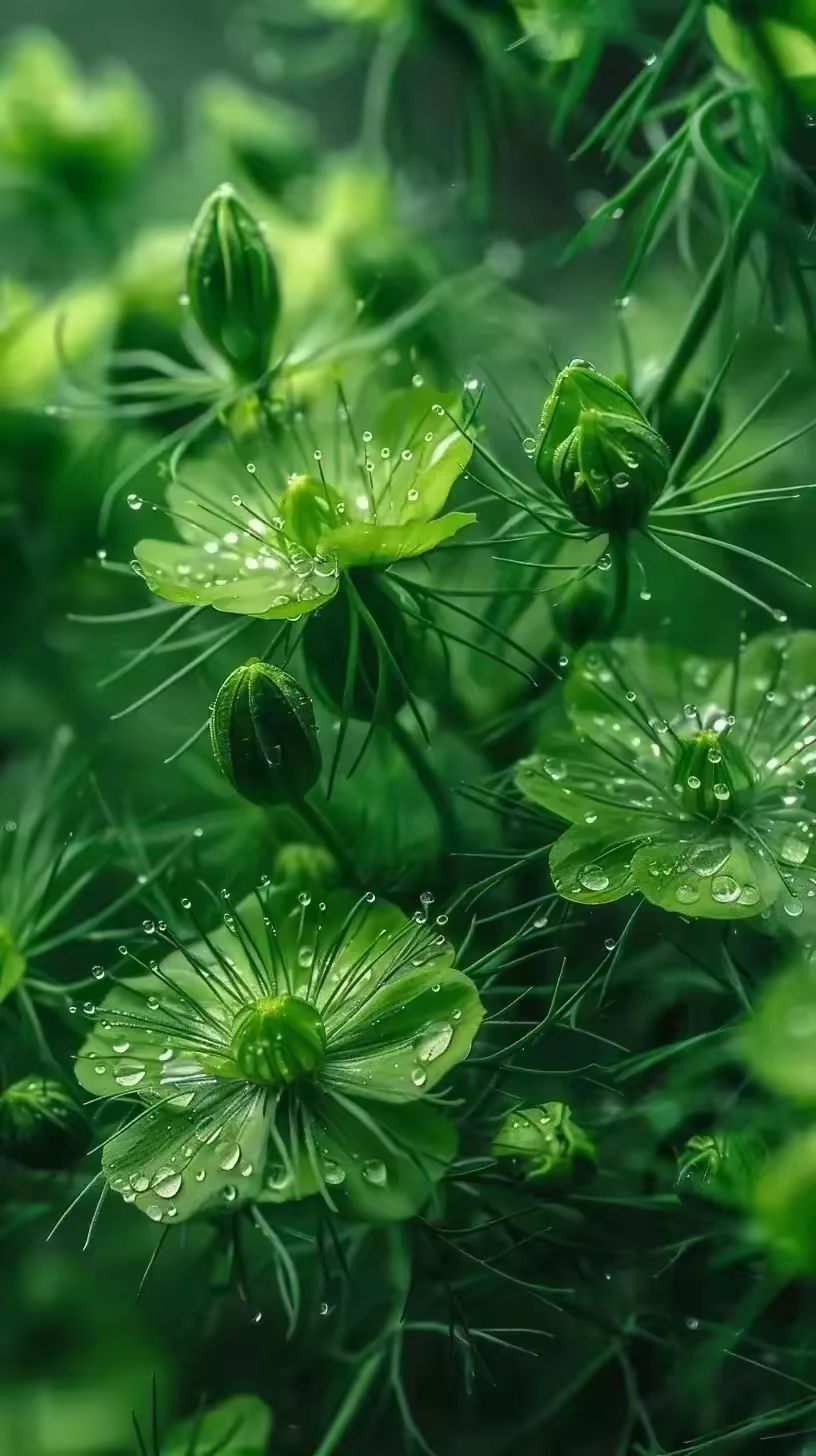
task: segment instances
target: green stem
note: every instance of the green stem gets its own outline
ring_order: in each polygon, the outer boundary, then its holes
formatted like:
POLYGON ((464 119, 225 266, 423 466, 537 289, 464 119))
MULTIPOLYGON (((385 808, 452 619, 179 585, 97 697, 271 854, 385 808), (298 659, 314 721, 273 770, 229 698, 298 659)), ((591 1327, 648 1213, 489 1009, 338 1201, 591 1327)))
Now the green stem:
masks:
POLYGON ((747 250, 753 225, 753 205, 762 179, 758 178, 747 195, 701 286, 674 350, 662 374, 644 404, 645 414, 650 415, 670 398, 705 338, 708 331, 716 316, 730 271, 738 269, 747 250))
POLYGON ((363 1404, 371 1386, 384 1361, 385 1351, 381 1349, 369 1355, 361 1364, 350 1384, 335 1414, 315 1451, 313 1456, 331 1456, 363 1404))
POLYGON ((423 746, 394 717, 387 727, 395 744, 411 768, 436 812, 443 838, 443 848, 454 853, 461 845, 461 828, 455 804, 447 786, 436 772, 423 746))
POLYGON ((626 538, 622 536, 610 536, 608 544, 608 552, 612 559, 612 570, 614 574, 615 589, 612 609, 606 632, 609 637, 615 636, 622 626, 625 618, 628 603, 630 576, 629 555, 626 538))
POLYGON ((338 832, 323 811, 304 799, 298 806, 298 812, 312 830, 337 859, 348 882, 355 885, 359 883, 359 877, 355 867, 338 832))

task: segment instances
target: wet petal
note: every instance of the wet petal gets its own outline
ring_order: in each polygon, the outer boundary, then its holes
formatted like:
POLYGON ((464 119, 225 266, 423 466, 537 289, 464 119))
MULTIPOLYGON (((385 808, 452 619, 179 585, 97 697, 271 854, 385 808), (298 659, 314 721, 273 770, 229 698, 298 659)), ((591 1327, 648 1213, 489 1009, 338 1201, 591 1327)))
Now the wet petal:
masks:
POLYGON ((433 521, 425 522, 420 520, 398 525, 387 525, 371 522, 349 522, 324 533, 321 539, 321 550, 335 558, 340 569, 358 566, 373 566, 391 563, 425 554, 478 519, 474 513, 454 512, 433 521))
POLYGON ((637 816, 611 816, 596 828, 576 825, 566 831, 551 849, 550 868, 554 886, 560 895, 579 904, 600 904, 615 901, 633 892, 636 888, 632 873, 632 859, 640 847, 665 832, 664 823, 637 816))
POLYGON ((719 919, 741 919, 756 916, 775 901, 782 887, 770 858, 762 848, 734 833, 724 835, 713 832, 709 836, 644 846, 637 851, 632 862, 632 875, 637 887, 650 902, 664 909, 689 916, 719 919))
POLYGON ((163 599, 182 605, 210 606, 219 611, 270 620, 294 620, 322 606, 338 589, 337 562, 310 556, 303 548, 287 541, 286 548, 259 540, 245 531, 235 530, 197 545, 145 539, 136 545, 135 556, 149 589, 163 599))
POLYGON ((261 1187, 268 1132, 267 1093, 249 1084, 225 1083, 204 1092, 193 1108, 184 1112, 161 1106, 138 1112, 132 1121, 107 1141, 103 1150, 103 1168, 110 1187, 156 1222, 181 1222, 207 1207, 224 1211, 256 1197, 261 1187))
POLYGON ((437 971, 432 967, 409 973, 379 988, 344 1022, 339 1022, 331 1041, 322 1080, 325 1085, 360 1096, 398 1102, 416 1099, 440 1081, 457 1064, 467 1056, 484 1013, 474 983, 463 973, 447 969, 437 971))

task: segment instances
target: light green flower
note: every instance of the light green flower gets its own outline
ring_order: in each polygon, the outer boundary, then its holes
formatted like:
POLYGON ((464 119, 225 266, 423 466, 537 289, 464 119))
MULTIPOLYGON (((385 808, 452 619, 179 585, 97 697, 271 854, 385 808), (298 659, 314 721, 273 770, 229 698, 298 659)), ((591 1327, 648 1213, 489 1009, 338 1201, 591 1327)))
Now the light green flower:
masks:
POLYGON ((336 1211, 374 1221, 408 1218, 427 1198, 456 1152, 456 1128, 427 1095, 467 1054, 483 1013, 474 984, 453 966, 453 950, 423 910, 411 920, 389 903, 333 890, 322 900, 265 885, 225 915, 225 924, 111 991, 95 1015, 95 1025, 77 1060, 77 1077, 97 1097, 138 1096, 143 1108, 104 1144, 103 1167, 110 1186, 158 1223, 186 1219, 201 1211, 223 1211, 250 1202, 284 1202, 317 1193, 336 1211))
POLYGON ((519 764, 516 783, 526 797, 573 825, 556 842, 549 857, 554 886, 563 897, 581 903, 607 903, 637 890, 654 904, 682 915, 729 919, 782 911, 781 923, 806 935, 816 913, 816 821, 805 779, 816 770, 814 633, 756 637, 734 664, 639 640, 583 649, 576 656, 561 700, 544 714, 539 751, 519 764))
POLYGON ((292 474, 286 467, 299 461, 302 471, 302 419, 281 422, 283 434, 268 481, 265 470, 254 464, 237 491, 228 469, 198 472, 195 463, 185 467, 185 479, 172 482, 166 497, 183 539, 179 542, 142 540, 134 550, 138 567, 154 594, 181 605, 212 605, 216 610, 267 619, 295 619, 324 605, 338 590, 341 572, 358 567, 384 568, 401 560, 426 554, 476 520, 472 512, 440 514, 453 487, 468 465, 473 446, 447 412, 455 403, 420 387, 390 396, 379 410, 375 430, 353 435, 343 404, 322 451, 316 451, 314 475, 292 474))

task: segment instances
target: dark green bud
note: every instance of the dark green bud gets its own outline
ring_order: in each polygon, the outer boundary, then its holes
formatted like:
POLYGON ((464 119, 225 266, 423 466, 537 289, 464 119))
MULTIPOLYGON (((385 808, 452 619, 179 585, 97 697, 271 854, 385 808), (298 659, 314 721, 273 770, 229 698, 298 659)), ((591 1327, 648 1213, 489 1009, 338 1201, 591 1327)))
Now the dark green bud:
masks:
POLYGON ((187 292, 192 313, 205 339, 241 381, 253 382, 267 369, 280 312, 280 294, 277 270, 259 223, 229 185, 223 185, 204 204, 193 227, 187 258, 187 292))
POLYGON ((671 458, 665 441, 649 423, 629 394, 621 386, 582 361, 575 361, 560 373, 543 409, 536 445, 535 465, 542 480, 561 498, 577 521, 598 531, 617 533, 639 528, 665 487, 671 458))
POLYGON ((294 842, 281 847, 275 858, 272 879, 275 885, 289 885, 311 892, 317 892, 335 885, 340 880, 340 868, 334 856, 322 845, 303 842, 294 842))
POLYGON ((754 779, 750 764, 741 750, 728 736, 709 729, 697 731, 692 738, 681 743, 676 756, 673 777, 674 786, 684 810, 714 820, 725 814, 733 815, 740 797, 752 787, 754 779))
POLYGON ((311 1004, 297 996, 281 995, 259 1000, 240 1015, 233 1030, 233 1054, 239 1070, 251 1080, 275 1086, 291 1083, 315 1075, 321 1068, 325 1059, 326 1033, 322 1018, 311 1004))
POLYGON ((60 1170, 71 1166, 87 1151, 91 1134, 90 1126, 80 1107, 58 1081, 39 1076, 29 1076, 9 1086, 0 1097, 0 1153, 12 1160, 31 1168, 45 1170, 60 1170))
POLYGON ((526 1181, 535 1182, 551 1178, 569 1176, 581 1166, 584 1170, 595 1164, 596 1152, 593 1142, 573 1119, 568 1105, 562 1102, 550 1102, 538 1106, 517 1109, 506 1116, 491 1146, 491 1152, 496 1158, 511 1157, 519 1160, 526 1181))
POLYGON ((584 577, 579 577, 569 583, 553 601, 551 608, 552 620, 560 640, 575 649, 592 640, 599 640, 608 635, 608 628, 613 620, 616 584, 614 571, 600 572, 595 571, 584 577))
POLYGON ((677 1188, 679 1193, 724 1203, 741 1202, 750 1194, 756 1182, 758 1171, 765 1159, 765 1147, 761 1140, 751 1133, 709 1133, 694 1135, 687 1141, 678 1158, 677 1188))
POLYGON ((241 796, 257 804, 272 805, 301 801, 319 778, 322 762, 311 700, 291 675, 258 659, 252 659, 229 675, 219 690, 211 715, 210 727, 213 752, 222 771, 241 796))

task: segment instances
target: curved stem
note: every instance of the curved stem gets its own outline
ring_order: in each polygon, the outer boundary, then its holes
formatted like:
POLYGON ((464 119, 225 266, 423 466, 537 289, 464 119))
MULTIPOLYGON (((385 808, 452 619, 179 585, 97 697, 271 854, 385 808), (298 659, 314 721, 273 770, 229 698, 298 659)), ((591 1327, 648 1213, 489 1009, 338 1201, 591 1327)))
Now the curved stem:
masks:
POLYGON ((457 850, 461 843, 461 827, 455 804, 447 786, 436 772, 427 755, 425 748, 394 717, 388 725, 388 730, 396 746, 406 760, 435 810, 442 833, 444 849, 451 853, 457 850))

